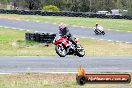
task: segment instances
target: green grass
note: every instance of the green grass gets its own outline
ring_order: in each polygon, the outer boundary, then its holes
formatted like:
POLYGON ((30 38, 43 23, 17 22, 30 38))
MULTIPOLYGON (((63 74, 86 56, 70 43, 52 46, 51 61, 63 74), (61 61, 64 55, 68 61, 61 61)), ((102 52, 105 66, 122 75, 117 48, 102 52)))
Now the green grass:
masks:
POLYGON ((52 23, 58 23, 58 24, 62 22, 70 25, 86 26, 87 27, 94 27, 96 23, 98 23, 102 25, 105 29, 121 30, 130 31, 132 31, 132 22, 131 20, 119 19, 109 19, 93 18, 89 18, 73 17, 67 17, 51 16, 45 16, 29 15, 24 15, 8 14, 2 14, 0 15, 2 18, 2 16, 11 18, 13 17, 21 19, 27 19, 35 21, 47 22, 52 23))
POLYGON ((29 80, 31 81, 10 81, 12 82, 8 81, 4 81, 0 82, 0 88, 113 88, 118 87, 116 88, 123 86, 131 86, 128 84, 87 84, 83 86, 78 85, 75 81, 66 81, 53 83, 45 81, 41 80, 43 81, 40 80, 36 81, 37 80, 33 81, 29 80))
POLYGON ((0 27, 0 56, 44 56, 42 55, 46 56, 44 55, 48 56, 50 55, 54 56, 55 54, 54 49, 54 45, 49 46, 51 47, 46 47, 45 44, 41 44, 36 42, 30 41, 26 41, 25 38, 25 32, 27 31, 22 31, 13 29, 5 28, 0 27), (50 53, 45 53, 50 49, 51 51, 48 52, 50 53))
POLYGON ((32 75, 24 74, 13 74, 11 75, 0 75, 0 88, 109 88, 125 86, 132 86, 132 83, 128 84, 86 84, 82 86, 78 85, 76 82, 75 75, 71 75, 69 74, 70 75, 65 74, 65 76, 63 75, 64 76, 52 74, 52 77, 49 73, 50 76, 47 75, 46 77, 45 74, 30 74, 32 75), (73 78, 75 79, 68 79, 72 76, 74 76, 73 78), (64 77, 66 78, 62 80, 61 78, 62 78, 64 77), (49 77, 51 76, 52 78, 49 77), (37 75, 37 79, 36 77, 37 75))
MULTIPOLYGON (((25 32, 27 31, 22 31, 14 29, 6 28, 4 28, 0 27, 0 56, 57 56, 56 52, 55 51, 55 46, 52 44, 51 43, 49 47, 44 46, 47 44, 37 43, 39 42, 27 41, 25 39, 25 32)), ((86 52, 86 56, 131 56, 132 54, 132 44, 119 43, 103 41, 84 38, 80 38, 79 41, 79 42, 84 48, 86 52)))

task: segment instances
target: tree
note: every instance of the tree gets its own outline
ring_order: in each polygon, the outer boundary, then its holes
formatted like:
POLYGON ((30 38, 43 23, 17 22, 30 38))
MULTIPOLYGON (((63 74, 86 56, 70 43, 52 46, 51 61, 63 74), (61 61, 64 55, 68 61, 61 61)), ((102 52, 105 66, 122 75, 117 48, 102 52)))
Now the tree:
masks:
POLYGON ((132 1, 130 0, 128 0, 128 15, 131 16, 132 16, 132 1))
POLYGON ((30 10, 39 10, 41 8, 42 4, 41 5, 41 0, 24 0, 25 6, 30 10))

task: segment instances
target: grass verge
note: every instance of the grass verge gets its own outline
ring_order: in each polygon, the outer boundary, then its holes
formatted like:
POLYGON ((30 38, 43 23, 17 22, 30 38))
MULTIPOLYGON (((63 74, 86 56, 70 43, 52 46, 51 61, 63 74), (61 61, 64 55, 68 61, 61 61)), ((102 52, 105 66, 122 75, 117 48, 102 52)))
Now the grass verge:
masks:
POLYGON ((9 75, 0 75, 0 88, 120 88, 118 87, 123 88, 129 86, 127 87, 132 87, 132 83, 128 84, 86 84, 82 86, 78 85, 76 82, 75 74, 11 74, 9 75))
MULTIPOLYGON (((24 31, 13 29, 6 28, 0 27, 0 56, 55 56, 57 55, 54 48, 56 47, 52 44, 51 43, 49 47, 44 46, 46 45, 44 44, 31 41, 26 41, 24 36, 26 31, 24 31)), ((132 44, 118 43, 114 42, 110 42, 90 39, 85 38, 81 38, 80 37, 79 42, 84 48, 87 56, 131 56, 132 54, 132 44)))
POLYGON ((0 18, 8 18, 19 19, 23 19, 37 21, 45 22, 54 23, 58 23, 58 24, 62 22, 70 25, 75 25, 89 27, 94 27, 96 23, 98 23, 102 25, 105 29, 121 30, 130 31, 132 31, 132 22, 131 20, 119 19, 109 19, 93 18, 89 18, 73 17, 67 17, 51 16, 45 16, 29 15, 25 15, 9 14, 0 14, 0 18))

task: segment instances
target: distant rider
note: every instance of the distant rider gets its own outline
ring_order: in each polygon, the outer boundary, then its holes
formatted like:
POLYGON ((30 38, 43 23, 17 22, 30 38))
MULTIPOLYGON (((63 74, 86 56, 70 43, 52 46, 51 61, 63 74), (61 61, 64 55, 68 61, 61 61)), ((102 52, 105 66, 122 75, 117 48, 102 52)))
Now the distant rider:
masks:
POLYGON ((76 42, 74 42, 75 39, 71 33, 70 33, 68 28, 65 24, 61 23, 59 26, 59 36, 67 36, 69 41, 71 41, 75 46, 76 48, 77 46, 76 42))
POLYGON ((96 30, 101 32, 104 31, 102 26, 97 23, 96 22, 95 29, 96 30))

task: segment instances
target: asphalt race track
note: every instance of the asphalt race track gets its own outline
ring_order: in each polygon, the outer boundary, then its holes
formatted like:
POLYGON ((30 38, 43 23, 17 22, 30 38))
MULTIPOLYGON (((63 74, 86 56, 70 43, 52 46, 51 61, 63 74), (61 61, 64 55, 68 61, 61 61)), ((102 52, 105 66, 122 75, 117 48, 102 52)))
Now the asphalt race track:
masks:
POLYGON ((23 57, 15 57, 6 56, 4 57, 0 57, 0 73, 11 73, 28 72, 61 72, 77 72, 77 68, 81 65, 84 67, 87 72, 120 72, 132 72, 132 56, 130 57, 131 56, 116 57, 110 56, 112 57, 85 57, 81 58, 75 57, 68 57, 64 58, 56 57, 23 57))
MULTIPOLYGON (((132 43, 132 32, 117 31, 111 30, 104 30, 106 31, 106 35, 104 37, 103 35, 101 36, 98 35, 98 36, 94 34, 93 29, 91 28, 74 27, 69 27, 71 33, 76 36, 89 38, 93 38, 100 39, 109 40, 121 42, 132 43)), ((26 29, 34 31, 50 32, 54 33, 58 33, 58 25, 46 23, 32 21, 16 20, 10 19, 0 18, 0 26, 9 27, 21 29, 26 29)))

